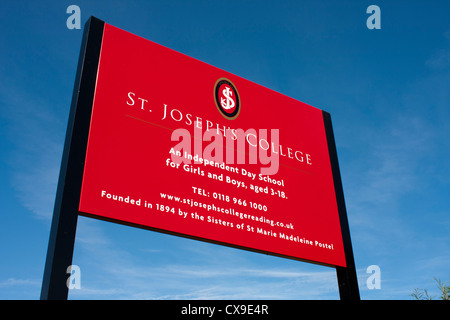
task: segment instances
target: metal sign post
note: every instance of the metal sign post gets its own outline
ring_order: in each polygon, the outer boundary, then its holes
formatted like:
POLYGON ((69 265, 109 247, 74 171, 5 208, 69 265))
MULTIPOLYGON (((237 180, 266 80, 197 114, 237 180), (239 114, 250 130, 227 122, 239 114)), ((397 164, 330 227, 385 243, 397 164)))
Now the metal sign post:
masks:
POLYGON ((91 16, 85 27, 77 71, 69 117, 55 203, 41 293, 41 299, 67 299, 68 293, 67 279, 68 279, 67 269, 72 263, 78 212, 87 142, 99 59, 103 33, 104 22, 91 16))
POLYGON ((342 184, 334 136, 330 114, 323 110, 323 116, 324 122, 328 145, 329 154, 333 177, 340 222, 346 261, 346 267, 337 266, 336 270, 340 295, 341 300, 360 300, 359 290, 354 259, 347 214, 344 197, 342 184))

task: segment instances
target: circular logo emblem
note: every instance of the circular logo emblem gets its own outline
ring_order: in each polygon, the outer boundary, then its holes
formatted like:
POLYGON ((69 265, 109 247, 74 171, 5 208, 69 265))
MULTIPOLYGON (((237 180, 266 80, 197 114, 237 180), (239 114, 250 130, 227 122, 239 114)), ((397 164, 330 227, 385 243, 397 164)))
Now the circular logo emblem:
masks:
POLYGON ((218 109, 224 117, 231 120, 236 118, 240 111, 240 100, 239 95, 235 87, 232 82, 224 78, 220 78, 216 83, 214 89, 214 93, 215 103, 218 109))

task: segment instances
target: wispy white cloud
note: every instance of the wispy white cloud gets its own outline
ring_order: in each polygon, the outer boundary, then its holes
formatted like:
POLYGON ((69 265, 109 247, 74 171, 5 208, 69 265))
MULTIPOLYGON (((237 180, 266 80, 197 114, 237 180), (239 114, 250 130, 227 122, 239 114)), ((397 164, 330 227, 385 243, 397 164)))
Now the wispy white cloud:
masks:
POLYGON ((365 165, 360 168, 356 167, 358 174, 352 174, 353 180, 346 190, 348 210, 353 228, 353 237, 357 244, 366 248, 367 252, 381 256, 394 251, 396 247, 410 246, 415 231, 411 227, 407 210, 408 204, 403 202, 404 197, 420 192, 423 187, 423 176, 420 169, 429 161, 428 157, 435 147, 435 129, 425 121, 416 116, 406 116, 395 119, 371 141, 371 150, 369 154, 361 156, 360 160, 365 161, 365 165))
POLYGON ((185 265, 178 265, 176 270, 170 267, 166 269, 162 266, 157 268, 145 268, 145 272, 142 272, 143 267, 134 266, 135 269, 125 273, 116 274, 112 275, 120 280, 109 286, 107 283, 83 284, 81 290, 71 290, 72 298, 91 296, 95 298, 106 299, 110 298, 115 299, 338 299, 336 275, 335 270, 294 275, 288 272, 278 271, 275 278, 263 268, 256 270, 251 274, 239 267, 233 269, 233 273, 229 270, 217 271, 218 266, 207 266, 193 272, 199 266, 185 265))
POLYGON ((8 125, 5 129, 7 139, 11 141, 13 148, 7 151, 6 160, 10 168, 11 186, 17 191, 16 196, 23 206, 34 213, 36 217, 50 221, 52 214, 62 150, 64 123, 56 115, 50 101, 43 98, 38 98, 29 93, 23 88, 9 84, 0 88, 0 99, 2 106, 0 115, 7 120, 8 125))
POLYGON ((40 289, 42 283, 41 279, 27 278, 21 278, 11 277, 4 280, 0 280, 0 299, 4 300, 27 299, 36 299, 35 295, 40 289))
MULTIPOLYGON (((446 137, 450 136, 450 128, 447 123, 450 118, 450 90, 449 92, 450 74, 449 61, 450 43, 447 32, 447 42, 423 64, 429 69, 418 78, 383 102, 377 105, 377 110, 384 110, 386 117, 379 120, 378 126, 368 126, 367 132, 363 134, 366 139, 366 153, 357 154, 358 161, 351 161, 355 166, 348 169, 349 182, 344 179, 347 204, 357 265, 361 265, 362 261, 380 265, 382 273, 382 290, 368 290, 362 285, 362 296, 378 299, 407 299, 414 288, 424 287, 423 282, 446 270, 449 238, 448 228, 450 201, 448 194, 450 183, 450 164, 447 160, 450 155, 450 142, 446 137)), ((361 270, 360 285, 367 280, 365 270, 361 270)))
MULTIPOLYGON (((418 259, 415 263, 415 268, 423 273, 423 271, 427 270, 433 270, 433 272, 447 268, 447 267, 450 263, 450 255, 445 254, 446 253, 450 253, 448 252, 443 252, 444 254, 440 255, 433 256, 428 258, 422 258, 418 259)), ((447 270, 447 274, 443 274, 443 276, 450 275, 450 271, 447 270)), ((435 274, 435 276, 440 276, 437 274, 435 274)))
POLYGON ((440 49, 436 52, 426 61, 426 65, 434 69, 441 70, 446 69, 450 67, 450 30, 444 33, 444 35, 447 41, 447 46, 446 48, 442 48, 440 49))
POLYGON ((10 287, 31 286, 36 286, 36 287, 41 285, 41 281, 40 280, 32 279, 22 279, 12 278, 8 278, 8 279, 0 281, 0 288, 10 287))
POLYGON ((443 57, 450 56, 450 31, 445 33, 447 40, 446 47, 435 53, 425 64, 435 66, 439 71, 434 70, 414 82, 403 91, 399 92, 388 101, 379 102, 377 109, 386 111, 386 117, 376 129, 368 128, 366 135, 368 153, 359 155, 359 161, 365 165, 353 168, 356 173, 350 173, 353 179, 348 192, 351 197, 351 202, 360 209, 364 209, 370 212, 377 211, 383 216, 382 208, 390 208, 389 215, 394 212, 403 195, 432 186, 437 182, 448 181, 448 171, 450 167, 443 159, 450 154, 450 144, 446 138, 450 133, 450 129, 447 124, 450 116, 448 105, 450 101, 450 92, 447 87, 450 82, 450 70, 446 68, 450 63, 443 63, 443 57), (432 63, 438 59, 441 63, 432 63))
POLYGON ((360 191, 360 200, 365 202, 383 204, 395 202, 401 195, 418 187, 419 183, 417 172, 416 170, 423 158, 429 150, 432 142, 433 131, 431 127, 420 119, 416 117, 408 117, 397 119, 386 132, 379 134, 378 141, 374 141, 373 152, 369 160, 372 164, 372 168, 366 173, 364 186, 360 191))
POLYGON ((152 258, 160 254, 159 252, 149 253, 147 257, 138 256, 126 251, 117 241, 106 234, 103 225, 94 220, 82 218, 79 223, 79 238, 73 263, 80 265, 82 278, 81 290, 71 290, 70 297, 76 299, 186 299, 339 299, 335 269, 317 266, 310 267, 306 264, 297 261, 298 267, 293 268, 291 263, 287 267, 275 266, 268 260, 281 258, 267 257, 267 266, 261 265, 255 266, 253 261, 249 260, 235 250, 194 241, 182 242, 181 247, 178 241, 172 242, 168 235, 167 248, 162 250, 178 250, 186 259, 178 259, 154 262, 152 258), (97 276, 82 273, 85 268, 97 276))

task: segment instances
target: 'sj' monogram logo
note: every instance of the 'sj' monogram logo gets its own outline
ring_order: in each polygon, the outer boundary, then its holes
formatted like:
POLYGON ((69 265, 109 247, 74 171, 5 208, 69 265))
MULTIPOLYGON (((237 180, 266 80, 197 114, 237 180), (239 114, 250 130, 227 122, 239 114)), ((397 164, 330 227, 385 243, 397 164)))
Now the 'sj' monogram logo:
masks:
POLYGON ((216 83, 214 89, 214 95, 215 103, 218 109, 224 117, 231 120, 236 118, 240 111, 240 99, 236 88, 230 80, 224 78, 220 78, 216 83))
POLYGON ((221 105, 224 109, 228 110, 234 108, 235 104, 234 100, 232 97, 233 93, 230 87, 226 86, 222 93, 225 97, 226 98, 222 98, 221 96, 221 105))

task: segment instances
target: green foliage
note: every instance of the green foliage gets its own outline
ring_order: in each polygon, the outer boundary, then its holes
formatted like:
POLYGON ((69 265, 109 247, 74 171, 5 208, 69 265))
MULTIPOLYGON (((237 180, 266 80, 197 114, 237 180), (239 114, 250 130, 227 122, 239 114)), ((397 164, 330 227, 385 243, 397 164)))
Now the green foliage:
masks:
MULTIPOLYGON (((439 288, 440 298, 442 300, 449 300, 450 286, 450 281, 448 282, 444 282, 439 279, 435 278, 434 279, 434 280, 437 284, 438 290, 439 288)), ((431 300, 434 298, 433 297, 429 295, 426 289, 422 289, 416 288, 411 295, 411 296, 417 300, 431 300)))

